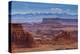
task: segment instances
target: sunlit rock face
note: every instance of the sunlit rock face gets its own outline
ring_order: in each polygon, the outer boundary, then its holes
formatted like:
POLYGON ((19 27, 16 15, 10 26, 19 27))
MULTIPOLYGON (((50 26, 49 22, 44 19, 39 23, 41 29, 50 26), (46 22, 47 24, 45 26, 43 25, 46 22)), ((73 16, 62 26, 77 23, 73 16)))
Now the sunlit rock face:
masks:
POLYGON ((11 24, 11 43, 14 44, 18 47, 28 47, 26 48, 34 47, 32 46, 34 42, 34 41, 31 33, 27 32, 24 31, 22 25, 20 24, 11 24))

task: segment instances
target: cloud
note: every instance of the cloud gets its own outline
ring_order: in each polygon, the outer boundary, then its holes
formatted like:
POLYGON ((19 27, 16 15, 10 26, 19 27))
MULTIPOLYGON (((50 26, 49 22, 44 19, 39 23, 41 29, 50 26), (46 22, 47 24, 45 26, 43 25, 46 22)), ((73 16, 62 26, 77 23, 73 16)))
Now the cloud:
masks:
POLYGON ((77 10, 76 12, 72 10, 68 9, 66 9, 65 13, 69 15, 78 15, 77 10))
POLYGON ((62 14, 73 15, 77 15, 77 11, 72 11, 74 10, 68 9, 64 10, 60 8, 51 8, 52 13, 55 14, 62 14))
POLYGON ((17 12, 20 14, 34 14, 32 15, 40 14, 44 14, 42 13, 46 14, 50 14, 50 13, 54 15, 55 14, 59 14, 70 15, 74 15, 72 16, 77 15, 77 11, 76 11, 69 9, 56 8, 50 8, 48 9, 36 9, 38 10, 34 9, 36 10, 33 9, 28 11, 22 12, 17 12))
POLYGON ((64 12, 64 10, 59 8, 51 8, 52 13, 57 14, 55 13, 59 14, 63 14, 64 12))

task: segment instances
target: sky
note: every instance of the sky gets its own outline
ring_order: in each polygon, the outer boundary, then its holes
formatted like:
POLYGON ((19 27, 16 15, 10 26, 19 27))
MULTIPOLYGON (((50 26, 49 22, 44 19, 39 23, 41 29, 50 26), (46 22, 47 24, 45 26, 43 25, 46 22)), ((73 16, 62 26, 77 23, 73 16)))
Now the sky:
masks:
POLYGON ((39 3, 25 2, 13 1, 11 4, 11 13, 10 14, 12 17, 11 16, 12 22, 41 22, 43 18, 56 18, 57 17, 66 19, 64 18, 72 19, 70 18, 74 19, 77 18, 78 12, 77 8, 78 10, 78 6, 76 5, 71 5, 61 4, 57 4, 43 3, 39 3))

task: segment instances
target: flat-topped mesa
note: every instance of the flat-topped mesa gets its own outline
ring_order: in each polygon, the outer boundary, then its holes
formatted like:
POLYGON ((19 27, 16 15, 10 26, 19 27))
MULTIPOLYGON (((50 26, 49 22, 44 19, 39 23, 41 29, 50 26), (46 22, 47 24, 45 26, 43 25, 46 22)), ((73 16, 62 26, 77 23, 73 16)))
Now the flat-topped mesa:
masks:
POLYGON ((78 20, 76 19, 71 19, 59 18, 43 18, 43 21, 41 22, 45 23, 49 22, 47 23, 52 23, 61 21, 66 22, 78 22, 78 20))

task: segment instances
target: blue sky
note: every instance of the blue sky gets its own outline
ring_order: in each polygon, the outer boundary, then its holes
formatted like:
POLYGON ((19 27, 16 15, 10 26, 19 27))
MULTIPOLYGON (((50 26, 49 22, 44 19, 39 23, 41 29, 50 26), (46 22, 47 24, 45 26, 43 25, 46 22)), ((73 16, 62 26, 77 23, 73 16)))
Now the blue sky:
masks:
POLYGON ((37 21, 37 22, 42 20, 42 18, 47 17, 49 18, 52 17, 50 18, 54 17, 53 18, 57 17, 64 18, 77 18, 78 13, 77 15, 78 9, 77 11, 78 7, 77 5, 72 5, 60 4, 56 4, 42 3, 37 3, 25 2, 21 2, 13 1, 12 3, 11 12, 12 18, 11 16, 12 20, 12 21, 17 22, 23 22, 23 21, 27 22, 25 21, 29 22, 33 22, 37 21))

